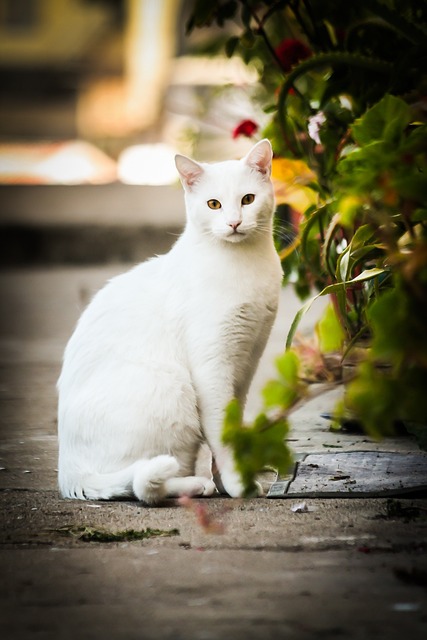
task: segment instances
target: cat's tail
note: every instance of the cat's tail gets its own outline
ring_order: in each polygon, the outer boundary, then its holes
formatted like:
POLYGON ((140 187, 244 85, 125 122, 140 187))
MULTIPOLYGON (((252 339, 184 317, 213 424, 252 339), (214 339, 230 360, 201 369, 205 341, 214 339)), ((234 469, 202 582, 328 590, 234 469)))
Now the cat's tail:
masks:
POLYGON ((150 459, 142 459, 117 472, 109 473, 84 473, 72 478, 67 474, 59 474, 59 484, 61 493, 64 497, 85 500, 106 500, 133 496, 148 504, 154 504, 160 501, 166 494, 165 484, 168 479, 178 476, 179 465, 175 457, 168 455, 160 455, 150 459))

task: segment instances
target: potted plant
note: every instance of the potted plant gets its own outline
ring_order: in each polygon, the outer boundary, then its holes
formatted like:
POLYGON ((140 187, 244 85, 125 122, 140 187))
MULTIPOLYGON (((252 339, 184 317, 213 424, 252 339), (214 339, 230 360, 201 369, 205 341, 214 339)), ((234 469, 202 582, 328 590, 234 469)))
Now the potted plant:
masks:
MULTIPOLYGON (((318 292, 301 309, 292 326, 287 345, 289 350, 301 317, 318 295, 331 295, 332 306, 320 331, 321 341, 329 349, 340 349, 345 361, 353 357, 361 340, 370 342, 362 362, 357 364, 346 397, 347 406, 373 436, 389 433, 396 419, 405 419, 411 429, 416 429, 425 441, 427 418, 427 165, 427 81, 424 73, 427 61, 427 4, 422 0, 369 0, 353 4, 340 0, 244 0, 207 2, 196 0, 188 29, 216 24, 222 27, 233 25, 224 49, 229 56, 239 53, 247 63, 254 60, 260 72, 264 106, 271 119, 263 133, 272 140, 275 153, 273 175, 277 180, 279 197, 283 191, 283 176, 299 164, 308 201, 289 244, 279 232, 277 242, 287 276, 302 297, 318 292), (387 362, 386 376, 377 364, 387 362)), ((303 391, 292 374, 293 401, 303 391)), ((271 386, 267 404, 280 406, 277 393, 272 401, 271 386)), ((289 396, 282 404, 283 416, 289 409, 289 396)))

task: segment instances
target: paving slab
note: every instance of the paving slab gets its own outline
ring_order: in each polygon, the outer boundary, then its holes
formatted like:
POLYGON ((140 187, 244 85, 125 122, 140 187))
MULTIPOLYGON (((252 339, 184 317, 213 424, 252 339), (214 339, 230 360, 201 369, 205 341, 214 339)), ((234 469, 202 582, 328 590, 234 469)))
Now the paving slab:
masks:
POLYGON ((406 494, 427 493, 427 453, 419 451, 415 452, 359 451, 354 450, 343 452, 313 453, 301 456, 295 461, 293 471, 288 478, 280 478, 273 483, 268 492, 267 497, 346 497, 350 498, 367 497, 397 496, 406 494))

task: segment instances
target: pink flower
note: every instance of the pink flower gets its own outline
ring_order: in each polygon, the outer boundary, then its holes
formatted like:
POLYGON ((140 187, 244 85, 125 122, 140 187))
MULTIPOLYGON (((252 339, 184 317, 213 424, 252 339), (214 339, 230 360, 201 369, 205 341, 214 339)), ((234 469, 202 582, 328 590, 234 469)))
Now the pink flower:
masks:
POLYGON ((255 134, 259 128, 258 124, 251 120, 247 119, 240 122, 235 128, 232 133, 233 140, 234 139, 241 135, 245 136, 249 138, 255 134))
POLYGON ((311 139, 315 141, 317 144, 321 144, 320 136, 320 132, 323 125, 326 121, 326 115, 321 111, 308 118, 308 133, 311 139))
POLYGON ((283 70, 287 73, 298 63, 308 58, 312 55, 312 51, 302 42, 296 39, 289 38, 284 40, 276 47, 275 52, 277 57, 280 61, 283 70))

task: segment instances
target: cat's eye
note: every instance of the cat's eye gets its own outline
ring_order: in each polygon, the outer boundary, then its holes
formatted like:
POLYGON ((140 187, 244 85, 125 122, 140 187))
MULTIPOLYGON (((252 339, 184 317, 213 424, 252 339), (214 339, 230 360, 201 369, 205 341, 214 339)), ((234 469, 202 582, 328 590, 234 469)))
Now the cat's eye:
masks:
POLYGON ((219 201, 215 199, 211 199, 207 201, 207 203, 209 208, 216 210, 220 209, 222 205, 221 205, 220 201, 219 201))
POLYGON ((241 203, 243 205, 248 205, 254 202, 255 196, 254 194, 247 194, 242 198, 241 203))

